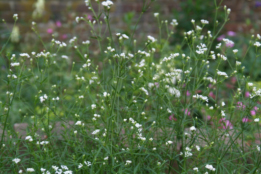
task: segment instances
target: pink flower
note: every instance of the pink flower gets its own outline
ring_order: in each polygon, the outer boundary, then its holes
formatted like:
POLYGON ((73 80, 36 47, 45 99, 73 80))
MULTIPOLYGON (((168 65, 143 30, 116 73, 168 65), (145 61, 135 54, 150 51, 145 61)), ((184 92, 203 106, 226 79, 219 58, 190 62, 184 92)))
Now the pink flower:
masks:
POLYGON ((93 19, 91 15, 88 15, 87 18, 88 20, 92 20, 93 19))
POLYGON ((220 35, 217 39, 218 41, 222 41, 225 37, 225 35, 220 35))
POLYGON ((234 43, 230 42, 227 42, 226 44, 226 48, 227 47, 231 48, 234 47, 234 43))
POLYGON ((212 91, 211 91, 208 96, 213 98, 214 100, 215 98, 216 97, 212 91))
POLYGON ((256 115, 256 111, 255 110, 251 110, 250 113, 253 117, 254 116, 256 115))
POLYGON ((187 96, 190 96, 190 92, 188 90, 186 93, 187 96))
POLYGON ((244 111, 245 108, 245 104, 244 106, 242 102, 237 102, 237 106, 238 108, 242 108, 244 111))
POLYGON ((66 39, 67 38, 67 34, 63 34, 62 37, 62 39, 66 39))
POLYGON ((230 31, 228 31, 227 34, 229 36, 236 36, 236 32, 230 31))
MULTIPOLYGON (((190 116, 191 112, 190 114, 190 111, 187 109, 186 108, 184 113, 189 116, 190 116)), ((181 110, 184 111, 184 109, 181 110)))
POLYGON ((257 112, 258 108, 257 105, 256 107, 255 105, 254 110, 256 110, 257 112))
POLYGON ((246 91, 248 92, 245 92, 245 96, 246 98, 250 97, 250 92, 246 91))
POLYGON ((52 34, 53 33, 53 29, 52 28, 48 28, 47 31, 47 33, 52 34))
POLYGON ((233 129, 233 127, 232 123, 228 120, 227 120, 224 118, 223 118, 219 120, 219 123, 221 123, 223 127, 221 128, 226 129, 233 129))
POLYGON ((63 24, 59 21, 56 21, 56 25, 57 27, 61 27, 62 25, 63 24))
POLYGON ((246 117, 245 116, 242 120, 243 123, 248 122, 250 122, 250 120, 246 117))
POLYGON ((173 114, 169 116, 169 120, 177 121, 177 120, 174 116, 174 114, 173 114))
POLYGON ((209 114, 207 117, 208 122, 209 121, 211 120, 211 116, 209 114))
POLYGON ((235 76, 234 75, 231 79, 231 83, 234 84, 238 81, 237 80, 235 76))

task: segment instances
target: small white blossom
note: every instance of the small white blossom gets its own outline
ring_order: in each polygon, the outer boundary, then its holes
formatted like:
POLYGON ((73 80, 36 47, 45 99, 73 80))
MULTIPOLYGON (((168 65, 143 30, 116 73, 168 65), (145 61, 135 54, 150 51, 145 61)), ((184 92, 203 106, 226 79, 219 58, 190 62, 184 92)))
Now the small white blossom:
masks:
POLYGON ((12 161, 16 163, 16 164, 20 162, 21 160, 18 158, 14 158, 12 161))
POLYGON ((25 171, 30 172, 34 172, 36 171, 32 168, 27 168, 27 170, 25 171))
POLYGON ((208 164, 204 167, 212 171, 215 171, 215 168, 211 165, 208 164))

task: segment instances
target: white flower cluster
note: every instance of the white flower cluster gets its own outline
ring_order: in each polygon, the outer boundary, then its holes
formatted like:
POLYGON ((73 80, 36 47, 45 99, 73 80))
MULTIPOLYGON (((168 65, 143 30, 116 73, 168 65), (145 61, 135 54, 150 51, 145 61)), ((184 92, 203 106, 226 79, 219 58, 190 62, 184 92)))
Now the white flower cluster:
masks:
POLYGON ((143 87, 139 88, 148 96, 149 94, 148 90, 143 87))
POLYGON ((49 141, 40 141, 42 142, 37 141, 36 144, 39 145, 45 145, 49 144, 49 141))
POLYGON ((230 45, 234 45, 234 42, 226 38, 225 38, 222 40, 226 43, 224 44, 230 45))
POLYGON ((126 160, 126 161, 125 165, 129 165, 133 162, 130 160, 126 160))
POLYGON ((172 19, 172 20, 170 24, 170 25, 175 26, 179 25, 178 24, 178 23, 176 19, 172 19))
POLYGON ((203 53, 207 51, 207 49, 206 45, 201 43, 201 44, 197 46, 198 50, 196 50, 196 53, 199 54, 205 54, 203 53))
POLYGON ((254 46, 259 47, 261 46, 261 43, 260 42, 256 42, 255 41, 254 46))
POLYGON ((49 171, 43 168, 42 168, 39 170, 43 173, 41 174, 51 174, 49 171))
POLYGON ((31 142, 33 141, 33 140, 32 136, 27 136, 26 135, 25 140, 27 140, 31 142))
MULTIPOLYGON (((146 140, 146 138, 142 136, 142 129, 143 131, 142 125, 136 122, 133 118, 129 118, 129 121, 137 128, 137 132, 136 132, 138 137, 136 138, 141 140, 144 141, 146 140)), ((132 129, 135 127, 131 126, 131 130, 132 129)))
POLYGON ((154 42, 158 41, 153 37, 149 35, 148 37, 147 35, 148 40, 153 43, 154 42))
POLYGON ((209 24, 209 21, 202 19, 201 18, 201 23, 204 24, 209 24))
POLYGON ((180 55, 179 53, 173 53, 175 54, 170 54, 170 56, 168 57, 164 57, 162 61, 161 62, 161 63, 166 62, 170 60, 175 58, 176 57, 180 55))
POLYGON ((217 73, 217 74, 221 76, 226 76, 224 77, 228 78, 228 76, 226 72, 223 72, 218 70, 217 73))
POLYGON ((211 77, 205 77, 202 79, 207 80, 212 83, 215 84, 216 82, 216 80, 211 77))
POLYGON ((185 150, 185 156, 186 158, 192 156, 194 154, 191 153, 192 149, 188 147, 186 147, 185 150))
POLYGON ((197 94, 192 96, 194 97, 192 98, 201 99, 205 101, 208 102, 208 97, 206 96, 201 95, 197 94))
POLYGON ((227 59, 227 57, 223 55, 218 53, 217 56, 221 58, 222 60, 226 61, 227 59))
POLYGON ((211 165, 208 164, 204 167, 212 171, 213 171, 217 170, 211 165))
POLYGON ((43 103, 47 98, 48 100, 48 97, 45 93, 43 96, 40 96, 40 102, 43 103))
POLYGON ((113 2, 109 0, 105 0, 107 1, 104 1, 100 4, 103 4, 101 5, 108 9, 110 9, 110 6, 113 5, 113 2))
POLYGON ((18 163, 21 161, 19 158, 14 158, 12 161, 17 164, 18 163))
POLYGON ((180 91, 173 87, 169 87, 168 90, 168 91, 170 94, 175 96, 175 97, 179 98, 181 95, 180 91))
POLYGON ((20 66, 20 63, 18 62, 13 62, 15 63, 11 63, 11 67, 18 66, 20 66))
POLYGON ((125 34, 118 33, 115 35, 119 37, 119 40, 125 39, 129 39, 129 37, 125 34))
POLYGON ((70 174, 74 173, 70 170, 69 170, 67 166, 63 165, 61 165, 61 168, 60 168, 56 166, 52 166, 52 167, 55 171, 55 174, 63 174, 61 173, 66 174, 70 174))

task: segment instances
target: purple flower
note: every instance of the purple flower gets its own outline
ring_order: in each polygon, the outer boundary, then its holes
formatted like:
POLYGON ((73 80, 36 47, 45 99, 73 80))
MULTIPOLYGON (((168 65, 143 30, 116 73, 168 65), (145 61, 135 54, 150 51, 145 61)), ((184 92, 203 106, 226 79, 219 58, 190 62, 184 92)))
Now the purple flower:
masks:
POLYGON ((87 16, 88 20, 92 20, 93 19, 91 15, 89 15, 87 16))
POLYGON ((248 92, 245 92, 245 96, 246 98, 250 97, 250 92, 246 91, 248 92))
POLYGON ((169 116, 169 120, 177 121, 177 120, 174 116, 174 114, 173 114, 169 116))
POLYGON ((226 129, 233 129, 233 125, 232 124, 229 120, 227 120, 224 118, 223 118, 219 120, 219 124, 220 123, 224 126, 221 128, 226 129))
POLYGON ((209 114, 207 117, 208 122, 210 119, 211 121, 211 116, 209 114))
POLYGON ((227 34, 229 36, 236 36, 236 32, 230 31, 228 31, 227 34))
POLYGON ((186 93, 187 96, 190 96, 190 92, 188 90, 186 93))
POLYGON ((253 117, 254 116, 256 115, 256 111, 255 110, 251 110, 250 113, 253 117))
POLYGON ((245 108, 245 104, 244 106, 242 102, 237 102, 237 106, 238 108, 242 108, 244 111, 245 108))
POLYGON ((225 35, 220 35, 217 39, 218 41, 222 41, 225 37, 225 35))
POLYGON ((47 33, 52 34, 53 33, 53 29, 49 28, 47 29, 47 33))
POLYGON ((234 48, 234 43, 230 42, 228 42, 227 44, 226 42, 226 47, 232 48, 233 46, 234 48))
POLYGON ((246 117, 245 116, 242 120, 243 123, 251 121, 246 117))
POLYGON ((62 25, 63 24, 59 21, 56 21, 56 25, 57 27, 61 27, 62 25))
MULTIPOLYGON (((190 114, 190 111, 187 109, 186 108, 184 113, 189 116, 190 116, 191 112, 190 114)), ((184 111, 184 109, 181 110, 184 111)))
POLYGON ((255 1, 255 6, 256 8, 261 6, 261 2, 259 1, 255 1))

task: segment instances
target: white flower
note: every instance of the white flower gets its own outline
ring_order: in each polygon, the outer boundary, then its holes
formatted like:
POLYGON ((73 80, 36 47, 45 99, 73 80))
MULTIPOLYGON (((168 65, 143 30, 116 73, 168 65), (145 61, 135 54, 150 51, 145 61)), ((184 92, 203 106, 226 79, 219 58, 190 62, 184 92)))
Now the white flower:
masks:
POLYGON ((78 166, 79 169, 83 167, 83 166, 80 162, 78 166))
POLYGON ((209 24, 209 21, 202 19, 201 22, 203 24, 209 24))
POLYGON ((193 127, 190 127, 191 132, 192 131, 196 131, 196 130, 195 126, 191 126, 193 127))
POLYGON ((98 129, 97 129, 91 133, 94 135, 95 135, 101 131, 98 129))
POLYGON ((77 23, 79 23, 80 17, 77 16, 75 20, 76 20, 77 23))
POLYGON ((225 106, 225 102, 222 102, 221 105, 224 106, 225 106))
POLYGON ((125 165, 128 165, 132 163, 132 161, 128 160, 127 159, 125 165))
POLYGON ((154 17, 158 17, 159 15, 159 13, 154 13, 154 17))
POLYGON ((173 141, 167 141, 166 144, 167 145, 173 144, 173 141))
POLYGON ((168 90, 169 93, 176 96, 178 98, 179 98, 181 94, 180 91, 173 87, 169 87, 168 90))
POLYGON ((260 152, 260 146, 258 146, 256 147, 259 152, 260 152))
POLYGON ((27 136, 26 135, 25 140, 27 140, 31 142, 33 141, 32 136, 27 136))
POLYGON ((196 144, 196 148, 199 152, 200 151, 200 147, 197 145, 196 144))
POLYGON ((248 85, 249 86, 253 86, 253 83, 249 82, 248 85))
POLYGON ((91 162, 89 161, 84 161, 84 162, 87 166, 91 166, 91 162))
POLYGON ((11 63, 11 67, 18 66, 21 64, 18 62, 13 62, 15 63, 11 63))
POLYGON ((18 18, 18 14, 14 14, 13 17, 16 21, 18 18))
POLYGON ((94 109, 96 108, 96 104, 92 104, 91 106, 93 110, 94 109))
POLYGON ((257 118, 253 120, 255 121, 253 122, 259 122, 259 118, 257 118))
POLYGON ((193 170, 197 172, 199 171, 197 167, 194 167, 193 170))
POLYGON ((204 167, 210 170, 215 171, 215 168, 211 165, 208 164, 204 167))
POLYGON ((147 36, 149 41, 154 42, 156 42, 156 39, 153 37, 149 35, 150 36, 147 36))
POLYGON ((110 6, 113 5, 113 2, 109 0, 105 1, 104 1, 101 3, 102 5, 103 6, 109 9, 110 9, 110 6))
POLYGON ((239 51, 236 49, 234 49, 233 52, 236 53, 239 51))
POLYGON ((17 164, 18 163, 21 161, 19 158, 14 158, 16 159, 11 160, 17 164))
POLYGON ((221 76, 225 76, 227 79, 228 75, 225 73, 227 72, 222 72, 218 70, 217 73, 217 74, 221 76))
POLYGON ((108 160, 108 156, 104 158, 104 160, 108 160))
POLYGON ((18 173, 22 173, 24 171, 20 170, 19 171, 18 173))
POLYGON ((83 123, 80 121, 78 121, 74 124, 77 125, 81 125, 83 123))
POLYGON ((27 168, 27 172, 34 172, 36 171, 32 168, 27 168))
POLYGON ((259 47, 261 46, 260 42, 256 42, 255 41, 254 46, 259 47))
POLYGON ((192 96, 194 97, 192 98, 201 99, 205 101, 208 102, 208 98, 206 96, 202 96, 202 95, 197 94, 192 96))

